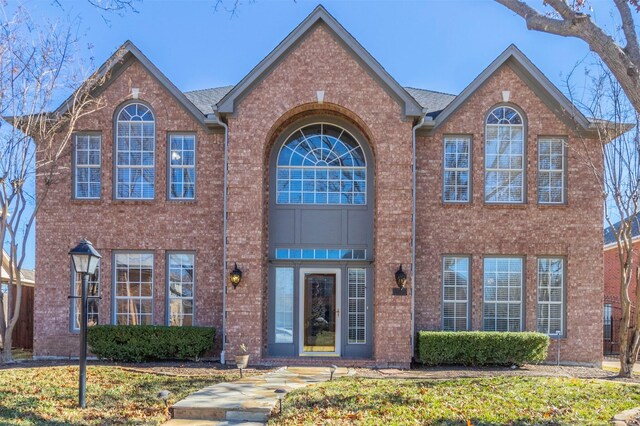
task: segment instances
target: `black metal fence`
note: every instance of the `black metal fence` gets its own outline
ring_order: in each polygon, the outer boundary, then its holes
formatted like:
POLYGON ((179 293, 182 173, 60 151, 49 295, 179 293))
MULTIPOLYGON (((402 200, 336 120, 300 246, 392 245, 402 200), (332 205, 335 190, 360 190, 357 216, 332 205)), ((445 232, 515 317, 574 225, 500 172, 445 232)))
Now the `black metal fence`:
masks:
POLYGON ((604 355, 617 355, 619 352, 619 330, 618 321, 614 321, 613 316, 609 316, 604 318, 603 327, 603 351, 604 355))

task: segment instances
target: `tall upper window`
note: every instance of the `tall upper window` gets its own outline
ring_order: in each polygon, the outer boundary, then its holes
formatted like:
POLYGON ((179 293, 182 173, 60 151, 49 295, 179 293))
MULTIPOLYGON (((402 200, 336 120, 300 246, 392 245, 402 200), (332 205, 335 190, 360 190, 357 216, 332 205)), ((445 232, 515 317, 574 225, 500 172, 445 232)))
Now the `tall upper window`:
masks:
POLYGON ((170 199, 195 199, 195 135, 170 135, 170 159, 169 157, 170 170, 169 195, 170 199))
POLYGON ((502 106, 491 111, 486 122, 485 171, 485 201, 489 203, 522 203, 524 199, 524 126, 522 116, 513 108, 502 106))
POLYGON ((153 199, 155 194, 155 121, 152 111, 146 106, 139 103, 132 103, 123 107, 117 116, 116 127, 117 142, 116 157, 116 199, 153 199))
POLYGON ((523 271, 523 258, 505 258, 499 257, 495 258, 487 257, 484 261, 484 276, 483 331, 521 331, 523 310, 522 303, 523 271))
POLYGON ((538 202, 546 204, 560 204, 564 202, 565 165, 565 144, 563 139, 557 138, 544 138, 539 140, 538 149, 538 202))
POLYGON ((538 331, 542 333, 551 334, 559 333, 564 334, 564 258, 539 258, 538 263, 537 312, 537 317, 538 331))
POLYGON ((276 200, 278 204, 327 204, 366 205, 366 184, 367 176, 365 155, 362 148, 355 138, 344 129, 330 124, 312 124, 296 130, 286 141, 279 151, 277 163, 277 193, 276 200))
POLYGON ((97 134, 79 134, 75 136, 75 171, 74 194, 75 198, 88 199, 100 198, 101 192, 101 136, 97 134))
POLYGON ((468 202, 470 199, 469 193, 470 188, 469 181, 470 155, 470 149, 471 141, 468 136, 446 136, 444 139, 444 173, 443 200, 446 202, 468 202))

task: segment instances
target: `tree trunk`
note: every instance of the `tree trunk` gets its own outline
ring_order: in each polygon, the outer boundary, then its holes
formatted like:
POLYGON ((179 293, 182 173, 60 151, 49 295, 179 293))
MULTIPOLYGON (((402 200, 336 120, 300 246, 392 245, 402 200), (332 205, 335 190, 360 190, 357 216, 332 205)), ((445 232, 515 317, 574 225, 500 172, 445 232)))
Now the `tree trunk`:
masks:
POLYGON ((4 347, 0 355, 0 361, 5 364, 14 363, 15 361, 13 360, 11 348, 12 346, 12 330, 7 329, 4 336, 4 347))

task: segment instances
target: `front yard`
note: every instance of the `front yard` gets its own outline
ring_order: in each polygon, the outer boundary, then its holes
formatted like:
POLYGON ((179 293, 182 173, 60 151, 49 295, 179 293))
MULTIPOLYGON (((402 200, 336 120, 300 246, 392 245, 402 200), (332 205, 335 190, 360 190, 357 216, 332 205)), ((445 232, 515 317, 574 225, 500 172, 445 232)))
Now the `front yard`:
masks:
POLYGON ((444 381, 352 378, 344 378, 292 392, 284 401, 283 415, 271 419, 270 425, 327 424, 398 425, 405 424, 440 425, 606 425, 614 414, 630 408, 640 406, 640 385, 580 379, 540 377, 496 377, 494 378, 458 379, 444 381))
POLYGON ((53 426, 72 425, 112 425, 119 424, 154 425, 161 424, 169 418, 164 402, 156 398, 158 392, 165 389, 171 391, 170 404, 203 387, 222 381, 234 380, 240 377, 234 370, 222 370, 213 374, 190 377, 182 377, 134 372, 111 366, 89 366, 87 376, 87 410, 77 409, 78 382, 78 368, 74 366, 62 366, 52 367, 41 367, 0 369, 0 425, 49 425, 53 426))

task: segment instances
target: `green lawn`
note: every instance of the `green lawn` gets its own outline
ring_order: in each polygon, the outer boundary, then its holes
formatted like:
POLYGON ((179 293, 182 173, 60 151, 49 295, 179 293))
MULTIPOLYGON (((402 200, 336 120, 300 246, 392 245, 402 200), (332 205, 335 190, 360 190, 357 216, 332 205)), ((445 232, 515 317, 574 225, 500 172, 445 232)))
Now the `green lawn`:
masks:
POLYGON ((283 416, 272 418, 269 424, 354 424, 377 425, 403 425, 407 424, 436 425, 607 425, 611 417, 618 412, 640 405, 640 386, 591 380, 552 378, 500 377, 502 378, 460 379, 444 381, 344 378, 292 392, 285 398, 283 416))
POLYGON ((156 398, 157 392, 166 389, 172 391, 170 404, 205 386, 219 382, 239 378, 235 372, 228 372, 219 375, 191 378, 129 372, 116 367, 102 366, 89 366, 87 374, 87 410, 77 409, 78 367, 62 366, 64 367, 40 367, 0 370, 0 425, 113 425, 117 424, 158 425, 170 418, 163 402, 156 398))

